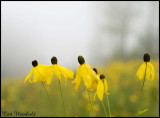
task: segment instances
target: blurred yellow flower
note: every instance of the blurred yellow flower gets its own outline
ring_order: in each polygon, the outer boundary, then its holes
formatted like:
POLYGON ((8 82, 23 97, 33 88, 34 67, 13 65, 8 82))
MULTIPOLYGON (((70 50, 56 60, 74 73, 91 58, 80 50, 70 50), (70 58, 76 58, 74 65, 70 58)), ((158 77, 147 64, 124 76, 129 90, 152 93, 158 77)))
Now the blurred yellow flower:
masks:
POLYGON ((77 93, 77 90, 81 82, 81 79, 83 79, 84 83, 87 88, 88 89, 92 91, 95 89, 96 89, 97 82, 97 78, 96 74, 92 69, 92 68, 89 64, 85 63, 85 61, 83 57, 81 55, 80 57, 79 55, 78 60, 80 64, 80 65, 77 70, 76 74, 76 78, 71 82, 74 83, 75 83, 75 88, 74 88, 77 93))
MULTIPOLYGON (((74 73, 70 70, 58 64, 57 63, 57 59, 54 55, 51 59, 52 66, 51 64, 49 67, 50 71, 52 72, 52 76, 53 76, 53 72, 59 80, 61 83, 62 79, 61 81, 61 76, 64 77, 66 83, 67 79, 68 78, 73 79, 73 77, 74 73)), ((45 83, 50 84, 51 83, 52 77, 51 77, 45 81, 47 82, 45 83)))
POLYGON ((5 103, 5 100, 3 99, 1 99, 1 107, 4 107, 5 103))
POLYGON ((139 97, 135 94, 133 94, 129 96, 129 100, 132 102, 136 102, 138 98, 139 97))
POLYGON ((150 62, 150 58, 149 54, 146 53, 144 56, 144 62, 143 63, 138 70, 136 74, 136 76, 140 79, 138 80, 142 80, 144 77, 146 73, 146 77, 148 80, 153 80, 155 75, 155 72, 153 66, 150 62), (146 72, 145 71, 146 69, 146 72))
POLYGON ((28 79, 30 83, 34 82, 32 83, 39 81, 45 81, 49 79, 50 79, 52 73, 51 72, 50 70, 49 72, 49 66, 48 65, 38 64, 38 63, 36 60, 32 61, 32 63, 33 67, 27 76, 24 81, 25 84, 28 79), (30 79, 32 75, 33 73, 33 80, 30 79))
POLYGON ((100 105, 98 104, 94 104, 93 107, 96 112, 100 111, 100 105))

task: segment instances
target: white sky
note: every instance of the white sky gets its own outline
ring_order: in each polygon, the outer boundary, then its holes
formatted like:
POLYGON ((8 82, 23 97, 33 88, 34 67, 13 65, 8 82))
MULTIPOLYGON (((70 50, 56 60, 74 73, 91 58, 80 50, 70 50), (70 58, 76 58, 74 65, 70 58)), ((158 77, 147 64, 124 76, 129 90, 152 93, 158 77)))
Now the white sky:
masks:
POLYGON ((88 45, 90 42, 90 36, 92 32, 89 9, 89 2, 2 2, 2 67, 4 71, 8 71, 13 74, 12 70, 15 69, 21 73, 22 67, 26 72, 32 67, 30 63, 32 60, 37 59, 39 63, 44 64, 50 64, 50 60, 52 56, 56 56, 58 59, 60 64, 71 68, 78 65, 77 60, 77 55, 83 55, 87 61, 88 57, 88 45))
MULTIPOLYGON (((93 42, 94 34, 97 31, 94 17, 98 17, 93 15, 98 12, 96 8, 98 5, 99 7, 103 6, 103 2, 73 2, 69 1, 65 2, 29 2, 22 1, 6 2, 2 1, 1 4, 2 21, 1 22, 2 28, 1 35, 2 57, 2 71, 1 69, 2 74, 1 76, 9 77, 11 76, 28 74, 28 73, 32 67, 31 62, 36 59, 41 64, 46 64, 50 65, 50 60, 52 56, 57 56, 59 64, 64 66, 70 69, 77 68, 79 65, 77 59, 78 56, 81 55, 85 57, 86 62, 90 63, 90 55, 91 49, 90 47, 93 42)), ((141 14, 139 18, 141 20, 137 21, 132 24, 135 29, 140 29, 139 24, 143 25, 143 14, 141 14), (137 25, 136 22, 140 22, 137 25)), ((130 37, 127 41, 129 47, 134 47, 133 43, 137 43, 133 36, 128 36, 130 37)), ((148 3, 143 4, 142 1, 139 5, 144 7, 144 16, 146 13, 147 5, 148 3)), ((109 48, 106 50, 109 51, 109 48)))

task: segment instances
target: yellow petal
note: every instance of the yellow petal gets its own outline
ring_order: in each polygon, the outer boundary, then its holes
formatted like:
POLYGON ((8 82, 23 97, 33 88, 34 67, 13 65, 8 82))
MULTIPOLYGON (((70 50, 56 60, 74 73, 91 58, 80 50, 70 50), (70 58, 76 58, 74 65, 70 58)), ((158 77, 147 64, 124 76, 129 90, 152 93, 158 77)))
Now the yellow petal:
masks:
POLYGON ((97 91, 96 91, 98 98, 102 101, 103 100, 104 88, 103 82, 100 80, 99 82, 98 80, 97 91))
POLYGON ((62 76, 63 76, 65 80, 65 84, 67 82, 67 78, 69 78, 73 79, 73 77, 74 73, 70 70, 62 66, 57 64, 58 67, 60 71, 62 76))
POLYGON ((61 82, 62 82, 61 78, 61 74, 60 71, 55 69, 54 72, 54 73, 59 80, 61 82))
POLYGON ((31 75, 32 76, 34 69, 33 67, 27 76, 24 81, 25 84, 27 80, 29 80, 31 84, 32 82, 30 79, 31 75))
POLYGON ((143 63, 138 70, 136 74, 136 76, 140 79, 138 80, 142 80, 144 77, 145 72, 146 64, 144 61, 143 63))
POLYGON ((88 69, 86 69, 88 74, 91 76, 92 80, 94 80, 98 81, 98 79, 96 74, 92 68, 89 64, 85 63, 85 67, 88 69))
POLYGON ((38 64, 39 67, 48 68, 50 67, 50 65, 38 64))
POLYGON ((30 83, 32 83, 31 79, 30 78, 28 79, 30 83))
POLYGON ((76 74, 76 78, 71 82, 74 83, 75 83, 75 88, 74 88, 77 93, 77 90, 81 82, 81 65, 80 65, 77 70, 76 74))
POLYGON ((58 66, 63 73, 64 73, 66 78, 74 79, 73 78, 74 73, 70 70, 60 65, 58 65, 58 66))
POLYGON ((97 76, 98 81, 102 79, 100 79, 100 74, 95 75, 97 76))
POLYGON ((107 93, 108 89, 108 85, 106 79, 104 79, 104 81, 105 93, 107 93))
POLYGON ((98 82, 100 79, 100 75, 97 75, 89 64, 86 63, 86 68, 87 66, 90 72, 88 73, 90 73, 91 81, 92 82, 91 85, 91 89, 94 89, 92 90, 96 89, 98 82))
POLYGON ((54 73, 48 73, 48 75, 46 77, 46 84, 50 85, 52 80, 53 74, 54 73))
POLYGON ((62 82, 61 77, 61 73, 57 65, 58 64, 55 64, 50 66, 50 70, 54 73, 59 80, 61 82, 62 82))
POLYGON ((34 83, 41 79, 41 77, 37 69, 35 69, 33 73, 33 83, 34 83))
POLYGON ((146 77, 149 81, 150 79, 153 80, 154 79, 155 73, 154 69, 151 63, 149 62, 147 62, 147 68, 146 73, 146 77))
POLYGON ((97 77, 95 73, 89 64, 85 63, 82 65, 82 72, 81 70, 83 80, 87 88, 88 89, 94 88, 93 87, 94 85, 92 84, 95 84, 97 80, 97 77))
POLYGON ((88 89, 92 91, 95 90, 97 88, 98 82, 100 79, 100 75, 99 74, 95 75, 97 76, 97 80, 93 79, 92 78, 92 83, 90 89, 88 89))
POLYGON ((98 85, 97 81, 92 81, 92 83, 89 90, 93 91, 94 90, 97 88, 97 83, 98 85))
POLYGON ((82 76, 83 80, 84 83, 88 90, 89 89, 90 89, 92 83, 91 78, 90 76, 84 73, 80 76, 82 76))
POLYGON ((35 68, 38 70, 39 74, 39 76, 41 76, 40 82, 41 81, 46 81, 47 79, 48 78, 52 78, 47 76, 52 76, 50 69, 49 71, 49 66, 47 65, 40 64, 35 68))

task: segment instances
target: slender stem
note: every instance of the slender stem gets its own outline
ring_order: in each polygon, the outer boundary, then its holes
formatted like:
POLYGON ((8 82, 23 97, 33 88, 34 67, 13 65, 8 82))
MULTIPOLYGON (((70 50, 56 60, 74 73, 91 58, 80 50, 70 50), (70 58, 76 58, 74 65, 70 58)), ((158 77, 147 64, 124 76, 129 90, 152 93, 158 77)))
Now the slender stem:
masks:
POLYGON ((104 111, 105 111, 106 118, 108 116, 105 108, 103 100, 102 99, 102 103, 101 101, 104 111))
POLYGON ((94 118, 96 116, 94 111, 93 108, 92 104, 89 93, 88 89, 87 88, 88 97, 89 95, 89 100, 91 105, 92 111, 94 115, 94 118))
POLYGON ((146 61, 146 66, 145 71, 144 78, 141 90, 140 95, 140 97, 138 103, 138 111, 140 107, 140 104, 142 93, 145 81, 146 75, 147 66, 147 62, 146 61))
MULTIPOLYGON (((50 102, 52 106, 53 107, 53 103, 52 102, 46 89, 42 81, 42 84, 48 97, 50 102)), ((55 110, 55 112, 56 117, 57 115, 55 110)), ((53 108, 53 109, 54 109, 55 108, 53 108)))
POLYGON ((109 101, 108 95, 105 96, 107 96, 107 100, 109 112, 109 116, 111 117, 111 114, 109 101))
POLYGON ((66 110, 63 98, 61 86, 60 81, 58 79, 60 88, 61 94, 61 96, 64 108, 65 116, 66 118, 66 110))

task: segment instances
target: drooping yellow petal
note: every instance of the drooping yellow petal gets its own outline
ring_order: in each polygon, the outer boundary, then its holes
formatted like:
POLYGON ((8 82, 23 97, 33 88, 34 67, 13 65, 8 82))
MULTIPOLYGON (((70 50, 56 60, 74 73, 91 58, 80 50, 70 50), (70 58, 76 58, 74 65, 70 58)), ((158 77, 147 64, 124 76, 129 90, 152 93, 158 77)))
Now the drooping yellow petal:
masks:
POLYGON ((48 73, 45 78, 46 78, 46 84, 50 85, 52 80, 53 74, 54 73, 48 73))
POLYGON ((42 80, 42 76, 41 76, 36 68, 35 69, 33 73, 33 83, 38 82, 36 81, 41 81, 42 80))
POLYGON ((47 82, 49 85, 49 81, 50 83, 52 77, 52 73, 49 69, 49 66, 47 65, 40 64, 38 65, 37 66, 32 68, 32 69, 26 78, 24 82, 26 82, 26 80, 30 80, 28 81, 32 82, 30 78, 33 72, 33 83, 34 83, 38 81, 44 81, 49 80, 47 82))
POLYGON ((151 70, 151 80, 154 80, 155 74, 155 72, 152 64, 150 62, 151 70))
POLYGON ((151 63, 149 62, 147 62, 147 68, 146 73, 146 77, 149 81, 150 79, 153 80, 154 78, 155 72, 153 67, 151 63))
POLYGON ((66 82, 67 82, 67 78, 73 79, 73 77, 74 73, 70 70, 62 66, 57 64, 58 67, 60 71, 62 76, 64 77, 65 81, 66 82))
POLYGON ((30 78, 28 79, 30 83, 32 83, 31 79, 30 78))
POLYGON ((38 71, 41 77, 41 80, 39 81, 45 81, 49 78, 52 78, 48 76, 52 76, 52 74, 50 73, 52 73, 49 69, 50 66, 48 65, 39 64, 36 68, 38 71))
POLYGON ((97 76, 97 80, 93 79, 92 78, 92 83, 90 89, 92 91, 96 89, 98 84, 98 82, 100 79, 100 75, 99 74, 95 75, 97 76))
POLYGON ((81 82, 81 65, 80 65, 77 70, 76 74, 76 78, 71 82, 74 83, 75 83, 75 88, 73 89, 77 92, 79 86, 81 82))
POLYGON ((92 83, 91 78, 84 70, 80 72, 83 74, 81 75, 84 83, 87 88, 87 90, 88 88, 89 90, 92 83))
POLYGON ((149 81, 150 77, 150 68, 151 70, 149 63, 147 62, 146 75, 146 77, 149 81))
POLYGON ((94 83, 95 85, 97 81, 97 77, 96 74, 93 70, 89 64, 85 63, 82 65, 82 72, 81 70, 83 80, 87 88, 88 89, 92 90, 95 89, 94 85, 95 87, 94 83))
POLYGON ((61 82, 62 82, 61 77, 61 73, 57 66, 57 64, 54 64, 50 66, 50 71, 54 73, 59 80, 61 82))
POLYGON ((98 97, 102 102, 103 99, 104 89, 104 85, 102 81, 98 81, 97 90, 96 92, 98 97))
POLYGON ((107 93, 108 89, 108 85, 106 79, 103 80, 104 82, 105 93, 107 93))
POLYGON ((140 79, 138 80, 142 80, 144 77, 145 72, 146 64, 144 61, 143 63, 138 70, 136 74, 136 76, 140 79))
POLYGON ((32 82, 30 78, 32 76, 34 69, 33 67, 27 76, 24 81, 25 84, 28 79, 31 84, 32 82))
POLYGON ((92 68, 89 64, 85 63, 85 67, 88 69, 86 69, 88 74, 91 76, 92 80, 94 80, 98 81, 98 79, 96 74, 92 68))
POLYGON ((102 79, 100 79, 100 74, 95 75, 97 76, 98 81, 102 79))
POLYGON ((92 91, 96 89, 97 87, 97 83, 98 85, 97 81, 93 80, 89 90, 92 91))

